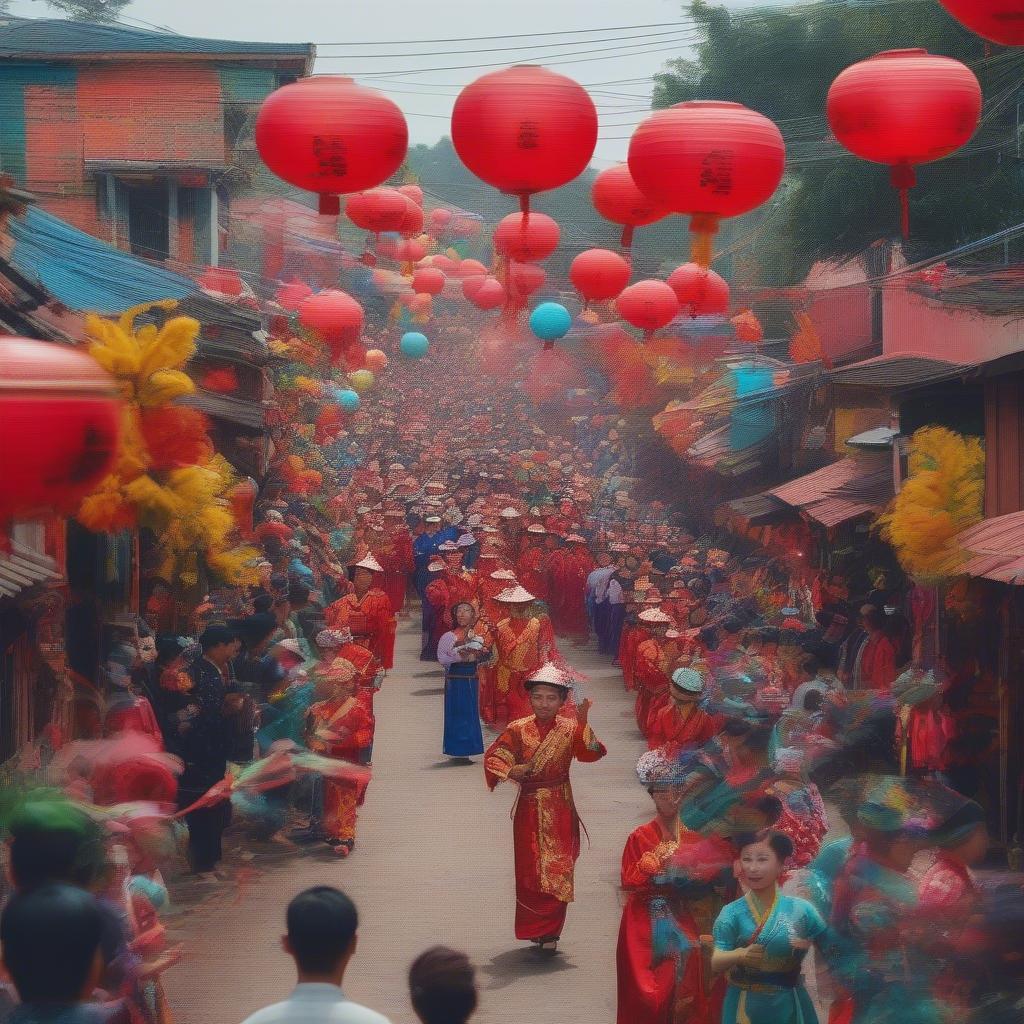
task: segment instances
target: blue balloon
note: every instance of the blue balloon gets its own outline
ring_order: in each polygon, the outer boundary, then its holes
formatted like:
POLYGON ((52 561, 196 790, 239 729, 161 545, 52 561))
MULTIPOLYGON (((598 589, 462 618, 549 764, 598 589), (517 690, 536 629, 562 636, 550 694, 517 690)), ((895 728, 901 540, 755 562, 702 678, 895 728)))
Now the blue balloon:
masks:
POLYGON ((339 406, 344 410, 348 412, 354 412, 360 407, 361 401, 359 394, 355 391, 350 389, 338 389, 335 394, 336 400, 339 406))
POLYGON ((430 344, 428 338, 420 332, 408 332, 402 336, 400 343, 400 350, 402 354, 408 357, 416 359, 421 358, 428 352, 430 344))
POLYGON ((530 326, 535 336, 544 341, 550 341, 562 338, 567 334, 572 324, 572 318, 568 310, 560 304, 552 302, 546 302, 537 306, 530 315, 530 326))

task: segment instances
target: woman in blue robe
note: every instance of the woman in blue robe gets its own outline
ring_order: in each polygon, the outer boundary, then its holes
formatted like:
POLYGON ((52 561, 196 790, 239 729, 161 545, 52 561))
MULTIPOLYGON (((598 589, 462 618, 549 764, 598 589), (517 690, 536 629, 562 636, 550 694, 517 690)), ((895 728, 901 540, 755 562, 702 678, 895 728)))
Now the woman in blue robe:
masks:
POLYGON ((491 658, 493 646, 488 630, 477 627, 477 611, 469 602, 461 602, 452 609, 453 629, 442 636, 438 645, 437 656, 445 671, 443 753, 451 758, 466 758, 483 753, 484 747, 479 711, 478 678, 478 664, 491 658))
POLYGON ((793 848, 791 840, 779 831, 765 830, 749 838, 741 847, 739 861, 741 879, 747 891, 743 897, 723 907, 713 927, 714 948, 711 969, 725 972, 728 984, 722 1015, 722 1024, 819 1024, 816 1012, 801 979, 802 960, 810 946, 820 942, 828 927, 813 906, 805 900, 781 894, 776 883, 793 848))

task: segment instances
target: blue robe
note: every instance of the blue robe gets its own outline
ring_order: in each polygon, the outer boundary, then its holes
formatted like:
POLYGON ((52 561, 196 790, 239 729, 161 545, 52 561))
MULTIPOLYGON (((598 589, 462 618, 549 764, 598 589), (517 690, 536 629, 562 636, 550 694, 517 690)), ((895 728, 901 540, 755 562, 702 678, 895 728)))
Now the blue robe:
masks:
MULTIPOLYGON (((792 949, 791 938, 817 940, 826 932, 827 926, 813 906, 805 900, 780 893, 772 912, 754 941, 765 948, 765 958, 757 968, 738 966, 727 972, 728 986, 723 1007, 722 1024, 818 1024, 816 1013, 800 977, 803 951, 792 949)), ((748 899, 743 897, 723 907, 714 925, 713 934, 715 950, 730 951, 750 945, 757 927, 748 899)))
POLYGON ((448 667, 445 680, 443 749, 444 754, 451 757, 467 757, 481 754, 485 751, 479 714, 477 666, 475 662, 457 662, 448 667))
POLYGON ((425 590, 430 577, 427 568, 430 561, 437 552, 438 546, 443 542, 440 533, 424 533, 415 538, 413 545, 414 563, 415 561, 414 582, 421 601, 424 600, 425 590))

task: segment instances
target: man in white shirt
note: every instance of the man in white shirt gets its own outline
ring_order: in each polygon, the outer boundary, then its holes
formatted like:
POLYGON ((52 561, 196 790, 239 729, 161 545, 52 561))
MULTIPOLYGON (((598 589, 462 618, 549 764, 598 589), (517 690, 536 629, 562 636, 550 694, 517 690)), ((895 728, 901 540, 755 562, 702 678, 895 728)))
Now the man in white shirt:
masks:
POLYGON ((254 1013, 243 1024, 391 1024, 386 1017, 348 999, 340 987, 347 967, 356 950, 358 918, 355 905, 342 891, 326 886, 318 886, 302 892, 291 901, 286 912, 287 934, 282 937, 283 948, 295 960, 298 983, 289 998, 254 1013))

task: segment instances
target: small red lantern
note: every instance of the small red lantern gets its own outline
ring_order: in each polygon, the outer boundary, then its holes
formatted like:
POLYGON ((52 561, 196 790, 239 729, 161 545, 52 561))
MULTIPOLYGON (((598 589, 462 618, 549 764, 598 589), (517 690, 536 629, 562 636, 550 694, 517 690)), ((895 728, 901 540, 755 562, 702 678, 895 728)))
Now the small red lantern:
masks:
POLYGON ((509 297, 516 300, 516 304, 525 304, 526 299, 543 286, 546 280, 546 274, 543 268, 531 263, 511 262, 508 267, 507 274, 509 297))
POLYGON ((488 73, 463 89, 457 98, 452 113, 452 142, 463 164, 479 178, 503 192, 519 196, 524 213, 531 194, 556 188, 576 178, 588 165, 596 146, 598 127, 597 110, 585 89, 572 79, 538 66, 519 66, 488 73))
POLYGON ((328 289, 314 295, 305 300, 299 308, 299 321, 303 326, 317 334, 331 349, 335 355, 347 344, 359 338, 363 324, 364 316, 363 310, 359 303, 345 292, 335 289, 328 289))
POLYGON ((282 308, 291 312, 296 311, 304 300, 313 294, 312 289, 306 284, 294 277, 290 282, 280 285, 275 292, 275 300, 282 308))
POLYGON ((245 540, 252 540, 254 536, 254 508, 259 489, 255 481, 250 477, 244 477, 228 491, 227 495, 230 507, 240 536, 245 540))
POLYGON ((693 234, 692 259, 702 266, 710 265, 712 240, 721 218, 737 216, 758 207, 774 193, 781 180, 785 163, 785 146, 779 129, 770 119, 737 103, 714 101, 691 101, 658 111, 639 125, 630 142, 628 154, 629 169, 638 187, 649 198, 673 212, 691 215, 690 229, 693 234))
POLYGON ((574 259, 570 267, 569 276, 580 295, 587 301, 601 301, 615 298, 628 284, 631 273, 631 266, 620 254, 604 249, 591 249, 580 253, 574 259))
POLYGON ((443 208, 436 208, 430 212, 428 219, 429 225, 434 232, 441 232, 452 221, 453 215, 450 210, 443 208))
POLYGON ((266 167, 288 183, 318 194, 320 214, 340 214, 338 195, 373 189, 399 169, 408 149, 408 127, 401 111, 390 99, 345 77, 323 75, 301 79, 276 90, 265 99, 255 121, 255 143, 266 167))
POLYGON ((414 184, 407 184, 399 187, 398 191, 422 209, 424 196, 422 188, 418 185, 414 184))
POLYGON ((687 263, 677 268, 667 279, 667 284, 675 291, 683 313, 691 318, 727 313, 729 307, 730 291, 728 283, 716 273, 695 263, 687 263))
POLYGON ((451 225, 451 233, 455 238, 466 239, 474 238, 478 236, 482 229, 482 222, 480 219, 465 215, 461 215, 454 218, 451 225))
POLYGON ((117 383, 87 354, 67 346, 19 337, 0 337, 0 498, 0 523, 37 514, 74 512, 82 498, 92 492, 110 471, 116 454, 120 434, 121 408, 117 383))
POLYGON ((433 295, 440 294, 444 288, 446 280, 444 273, 435 267, 427 266, 418 269, 413 273, 412 286, 415 292, 433 295))
POLYGON ((454 276, 460 279, 464 279, 470 277, 487 276, 488 270, 481 262, 471 258, 467 258, 460 261, 454 268, 454 276))
POLYGON ((455 260, 443 254, 435 254, 430 259, 430 265, 439 270, 446 275, 450 275, 454 274, 458 265, 455 260))
POLYGON ((346 204, 345 212, 352 223, 363 230, 378 234, 385 231, 399 231, 407 216, 407 199, 395 189, 385 188, 378 188, 352 196, 346 204))
POLYGON ((506 302, 506 292, 504 286, 496 279, 491 277, 483 278, 468 278, 463 283, 463 292, 466 297, 473 305, 482 310, 492 310, 500 307, 506 302))
POLYGON ((651 201, 637 186, 627 164, 620 164, 600 172, 595 179, 592 188, 592 201, 596 210, 607 220, 623 226, 621 245, 627 249, 631 248, 635 228, 654 223, 668 215, 668 210, 651 201))
POLYGON ((424 214, 422 208, 406 196, 406 209, 405 214, 398 229, 405 237, 409 238, 422 232, 424 224, 424 214))
POLYGON ((410 265, 422 259, 426 253, 426 247, 419 241, 415 239, 403 239, 396 247, 395 254, 395 258, 402 262, 410 265))
POLYGON ((943 7, 966 28, 988 40, 1007 46, 1024 46, 1024 4, 1019 0, 939 0, 943 7))
POLYGON ((672 321, 679 312, 679 302, 673 289, 664 282, 652 279, 639 282, 623 290, 616 300, 616 307, 622 318, 632 325, 642 330, 649 336, 672 321))
POLYGON ((923 49, 885 51, 845 69, 833 82, 827 97, 827 118, 838 143, 862 159, 891 166, 891 184, 900 192, 901 224, 904 237, 909 233, 909 211, 908 190, 917 182, 913 166, 944 158, 963 146, 973 135, 981 113, 982 99, 980 84, 968 67, 951 58, 929 54, 923 49))
POLYGON ((493 236, 494 247, 499 254, 521 262, 537 262, 550 256, 557 248, 560 236, 558 224, 551 217, 536 212, 526 213, 513 213, 502 219, 496 227, 493 236))

